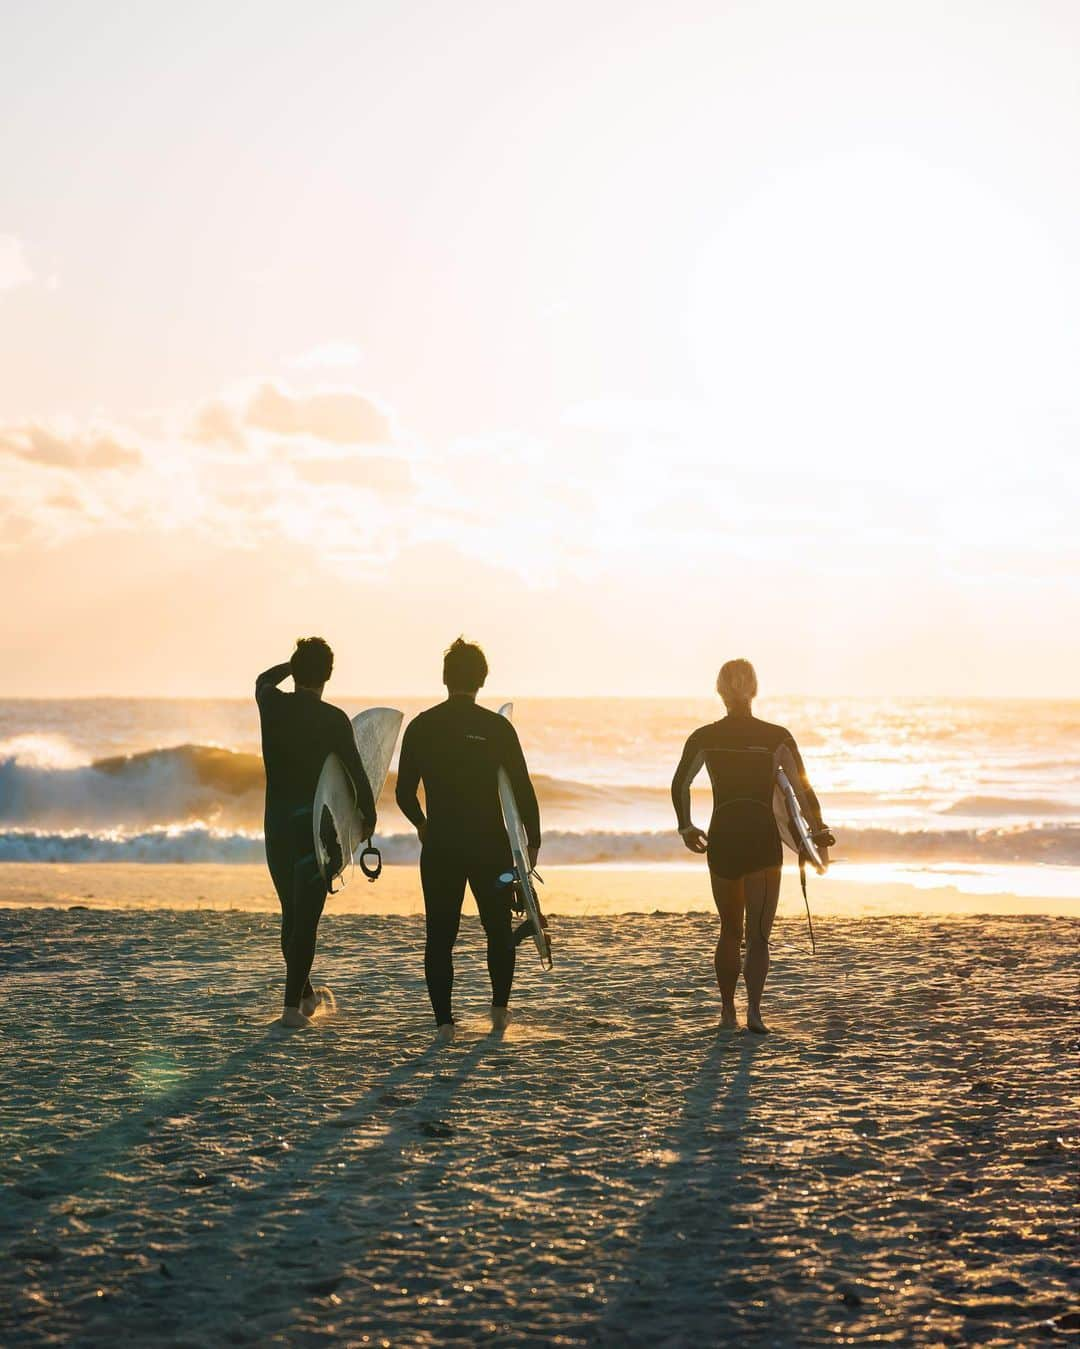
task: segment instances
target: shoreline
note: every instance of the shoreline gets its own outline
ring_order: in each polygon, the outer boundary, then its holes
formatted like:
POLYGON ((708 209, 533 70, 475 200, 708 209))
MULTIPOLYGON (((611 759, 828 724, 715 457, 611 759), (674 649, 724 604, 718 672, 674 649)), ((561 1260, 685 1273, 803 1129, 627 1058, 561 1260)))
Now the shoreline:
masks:
MULTIPOLYGON (((256 864, 82 863, 11 863, 0 863, 0 908, 85 908, 98 911, 147 910, 277 912, 277 903, 265 866, 256 864)), ((1073 894, 1065 893, 1076 873, 1072 869, 1048 868, 1046 893, 1013 893, 1005 867, 979 874, 969 868, 946 873, 881 865, 808 877, 810 907, 815 916, 867 917, 893 915, 975 916, 1009 914, 1080 918, 1080 875, 1073 894)), ((713 909, 705 868, 693 865, 619 866, 556 866, 541 868, 546 880, 540 896, 545 911, 550 917, 666 913, 711 913, 713 909)), ((326 914, 421 915, 423 911, 418 872, 413 866, 386 866, 379 881, 370 886, 356 869, 351 884, 327 900, 326 914)), ((778 916, 800 920, 804 911, 796 869, 785 867, 778 916)), ((1038 873, 1031 868, 1017 868, 1023 875, 1025 892, 1038 883, 1038 873)), ((471 897, 466 898, 466 913, 476 911, 471 897)))

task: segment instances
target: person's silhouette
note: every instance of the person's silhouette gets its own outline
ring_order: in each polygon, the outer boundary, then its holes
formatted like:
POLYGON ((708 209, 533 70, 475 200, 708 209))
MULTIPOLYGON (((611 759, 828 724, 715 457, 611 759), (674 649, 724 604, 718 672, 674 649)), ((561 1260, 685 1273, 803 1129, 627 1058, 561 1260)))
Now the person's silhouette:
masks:
POLYGON ((422 845, 420 866, 426 917, 425 976, 441 1042, 454 1039, 452 1007, 453 954, 467 882, 474 894, 487 936, 487 963, 492 986, 492 1021, 496 1030, 506 1026, 515 961, 510 888, 500 885, 499 876, 513 865, 498 796, 498 769, 507 770, 527 835, 531 864, 535 863, 541 840, 538 805, 515 728, 509 720, 475 704, 476 696, 489 671, 482 649, 459 638, 445 653, 443 673, 448 699, 413 718, 402 740, 396 799, 401 811, 416 828, 422 845), (427 810, 422 809, 416 792, 422 780, 427 810))
POLYGON ((325 759, 330 752, 337 753, 350 777, 369 836, 376 823, 375 805, 348 717, 342 710, 321 700, 323 689, 333 670, 333 653, 323 638, 300 638, 290 661, 273 667, 257 677, 255 694, 259 709, 266 776, 265 842, 268 865, 282 910, 281 949, 287 965, 282 1024, 295 1027, 305 1025, 317 1002, 309 977, 316 946, 317 929, 328 891, 315 860, 312 816, 315 792, 325 759), (296 692, 286 693, 277 686, 291 674, 296 692))
POLYGON ((748 660, 733 660, 722 666, 716 684, 728 712, 723 719, 697 729, 688 739, 670 787, 680 835, 689 851, 707 855, 713 897, 722 922, 713 962, 722 1002, 721 1025, 727 1029, 737 1025, 734 998, 741 962, 741 944, 745 925, 746 953, 744 974, 748 996, 747 1028, 764 1034, 760 1003, 769 967, 769 939, 778 904, 783 848, 772 809, 777 765, 784 768, 823 853, 829 835, 822 823, 819 802, 811 788, 794 738, 786 728, 754 718, 750 706, 757 692, 757 675, 748 660), (713 789, 714 809, 707 833, 692 823, 690 786, 702 767, 707 766, 713 789))

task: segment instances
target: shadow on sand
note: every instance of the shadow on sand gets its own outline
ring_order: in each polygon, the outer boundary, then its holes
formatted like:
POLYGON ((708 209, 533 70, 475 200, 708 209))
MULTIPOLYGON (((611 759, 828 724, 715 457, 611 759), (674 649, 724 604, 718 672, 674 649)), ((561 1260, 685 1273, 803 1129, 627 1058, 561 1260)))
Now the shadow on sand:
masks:
MULTIPOLYGON (((407 1220, 405 1194, 425 1190, 450 1163, 451 1154, 444 1145, 454 1132, 444 1119, 457 1093, 484 1058, 500 1052, 501 1038, 490 1034, 469 1047, 445 1051, 430 1045, 374 1080, 353 1103, 326 1115, 318 1126, 297 1140, 289 1152, 275 1157, 261 1183, 204 1210, 197 1237, 168 1251, 169 1278, 183 1282, 189 1304, 193 1295, 213 1305, 220 1297, 233 1305, 230 1315, 243 1315, 236 1304, 258 1319, 259 1337, 288 1332, 312 1297, 327 1296, 347 1275, 337 1239, 320 1246, 318 1233, 341 1233, 341 1214, 362 1244, 364 1230, 384 1231, 407 1220), (264 1287, 273 1284, 278 1297, 281 1282, 295 1283, 295 1298, 267 1323, 264 1287), (245 1270, 245 1253, 272 1233, 263 1246, 265 1259, 245 1270), (413 1173, 408 1187, 401 1185, 405 1173, 413 1173), (353 1183, 340 1183, 351 1168, 353 1183)), ((180 1332, 186 1324, 186 1311, 174 1304, 175 1283, 166 1283, 154 1273, 133 1271, 108 1324, 132 1334, 169 1328, 180 1332)))
POLYGON ((638 1225, 636 1245, 608 1296, 605 1311, 584 1334, 588 1342, 607 1345, 652 1344, 748 1343, 764 1332, 772 1343, 794 1343, 798 1332, 787 1324, 783 1309, 762 1305, 750 1269, 761 1256, 753 1212, 767 1183, 753 1156, 753 1071, 756 1060, 768 1056, 768 1041, 746 1033, 722 1034, 709 1049, 685 1099, 685 1107, 661 1148, 665 1165, 663 1186, 645 1206, 638 1225))

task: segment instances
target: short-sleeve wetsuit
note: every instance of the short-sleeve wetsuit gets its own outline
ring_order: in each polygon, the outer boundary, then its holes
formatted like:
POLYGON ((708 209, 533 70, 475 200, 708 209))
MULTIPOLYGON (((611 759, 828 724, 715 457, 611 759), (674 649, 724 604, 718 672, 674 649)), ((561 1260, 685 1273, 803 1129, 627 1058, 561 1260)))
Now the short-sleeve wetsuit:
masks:
POLYGON ((703 766, 707 767, 713 790, 713 811, 708 830, 708 863, 710 871, 721 878, 734 879, 782 864, 782 845, 773 814, 773 794, 778 760, 789 752, 798 778, 793 784, 813 831, 822 828, 820 806, 810 786, 796 742, 787 729, 744 714, 730 714, 693 732, 687 741, 670 788, 680 831, 691 825, 690 786, 703 766))

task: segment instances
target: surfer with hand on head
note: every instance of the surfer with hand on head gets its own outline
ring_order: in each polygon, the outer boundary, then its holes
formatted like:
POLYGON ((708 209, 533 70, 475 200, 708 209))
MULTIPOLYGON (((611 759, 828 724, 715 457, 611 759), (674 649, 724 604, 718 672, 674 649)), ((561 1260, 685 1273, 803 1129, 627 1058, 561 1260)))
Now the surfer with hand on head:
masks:
POLYGON ((451 1043, 456 1035, 452 1011, 453 953, 467 882, 475 898, 487 939, 487 964, 492 987, 491 1023, 496 1032, 505 1028, 509 1018, 508 1004, 514 974, 516 948, 511 916, 512 892, 499 878, 511 865, 511 852, 500 804, 497 778, 501 767, 508 775, 527 834, 529 864, 535 866, 541 842, 539 808, 516 731, 509 719, 476 705, 476 697, 488 674, 487 661, 481 648, 459 637, 444 654, 443 678, 448 698, 414 718, 403 734, 395 800, 404 815, 415 826, 422 846, 420 868, 426 919, 425 974, 440 1043, 451 1043), (419 805, 418 786, 423 782, 426 811, 419 805))
POLYGON ((750 707, 758 686, 754 667, 746 660, 731 660, 721 668, 716 685, 728 715, 693 732, 687 741, 670 787, 680 835, 689 851, 707 856, 714 901, 722 923, 715 953, 715 971, 722 1002, 721 1028, 737 1026, 734 996, 740 970, 742 937, 745 925, 746 951, 744 974, 748 997, 747 1027, 751 1032, 766 1033, 760 1003, 769 968, 769 939, 778 904, 783 848, 774 815, 773 798, 777 769, 782 767, 794 789, 823 861, 833 837, 822 823, 820 805, 808 781, 797 745, 789 730, 754 718, 750 707), (713 788, 713 812, 707 833, 692 823, 690 786, 703 766, 707 767, 713 788))
POLYGON ((328 890, 316 864, 312 816, 316 788, 327 754, 337 754, 351 780, 369 837, 377 820, 372 792, 359 755, 351 724, 344 710, 322 701, 323 689, 333 670, 333 651, 322 638, 299 639, 291 659, 257 676, 255 693, 260 715, 263 757, 266 771, 265 842, 268 865, 282 910, 281 949, 287 966, 282 1025, 304 1027, 314 1012, 318 1001, 309 977, 315 953, 317 930, 328 890), (295 691, 290 694, 277 687, 291 674, 295 691))

